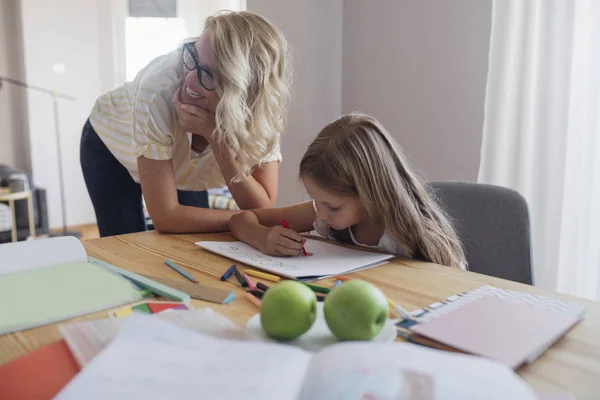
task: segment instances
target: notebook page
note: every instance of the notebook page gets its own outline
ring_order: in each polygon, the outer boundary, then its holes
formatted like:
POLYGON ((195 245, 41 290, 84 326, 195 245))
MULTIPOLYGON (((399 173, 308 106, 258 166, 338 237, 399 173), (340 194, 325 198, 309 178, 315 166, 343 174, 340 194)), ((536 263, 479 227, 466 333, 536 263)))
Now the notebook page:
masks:
POLYGON ((87 262, 87 255, 83 246, 79 240, 74 237, 59 237, 53 238, 11 243, 4 244, 0 245, 0 276, 7 275, 14 273, 61 264, 81 262, 87 262))
POLYGON ((152 400, 199 398, 214 399, 292 399, 296 397, 302 383, 306 369, 311 357, 308 353, 290 346, 272 344, 219 340, 195 333, 146 315, 132 314, 112 343, 78 374, 56 398, 61 400, 126 399, 138 398, 152 400))
MULTIPOLYGON (((117 336, 122 325, 127 321, 127 317, 123 318, 108 318, 100 320, 75 322, 59 325, 58 329, 65 340, 78 363, 82 367, 89 363, 97 355, 117 336)), ((152 317, 172 323, 180 327, 216 338, 236 340, 258 340, 255 336, 245 329, 241 328, 226 317, 208 308, 188 310, 169 310, 153 315, 152 317)))
POLYGON ((496 362, 477 357, 445 352, 407 343, 380 344, 374 343, 354 343, 335 345, 323 350, 314 357, 308 369, 300 400, 325 399, 392 399, 401 400, 416 399, 439 400, 472 399, 501 400, 535 400, 536 395, 526 383, 508 367, 496 362))
POLYGON ((336 275, 363 268, 368 268, 376 266, 393 257, 393 255, 370 252, 348 248, 308 238, 304 247, 313 255, 305 257, 301 256, 295 257, 277 257, 264 254, 251 246, 242 242, 197 242, 196 245, 215 253, 252 266, 284 276, 293 278, 312 277, 317 277, 325 275, 336 275))

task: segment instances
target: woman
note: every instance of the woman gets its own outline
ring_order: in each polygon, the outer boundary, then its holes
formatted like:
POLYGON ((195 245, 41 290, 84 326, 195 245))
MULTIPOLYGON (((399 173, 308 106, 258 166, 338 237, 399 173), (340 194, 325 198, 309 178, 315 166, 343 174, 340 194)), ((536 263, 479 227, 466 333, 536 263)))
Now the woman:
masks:
POLYGON ((146 224, 143 213, 142 194, 155 228, 160 232, 175 233, 225 231, 231 212, 208 209, 207 189, 227 186, 240 208, 248 209, 272 207, 277 196, 279 163, 281 159, 279 143, 289 99, 290 69, 286 41, 281 32, 264 18, 249 12, 226 12, 208 18, 202 35, 173 52, 155 59, 141 71, 134 80, 100 97, 83 129, 80 153, 81 163, 87 188, 93 203, 101 237, 145 230, 146 224))

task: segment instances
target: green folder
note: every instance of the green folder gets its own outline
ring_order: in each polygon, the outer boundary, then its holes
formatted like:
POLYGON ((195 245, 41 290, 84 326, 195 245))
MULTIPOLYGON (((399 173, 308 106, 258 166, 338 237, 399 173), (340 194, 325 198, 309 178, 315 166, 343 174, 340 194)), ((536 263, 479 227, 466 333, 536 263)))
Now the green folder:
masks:
POLYGON ((83 262, 74 262, 21 271, 0 277, 0 334, 5 334, 51 323, 141 300, 143 296, 129 281, 95 264, 83 262))

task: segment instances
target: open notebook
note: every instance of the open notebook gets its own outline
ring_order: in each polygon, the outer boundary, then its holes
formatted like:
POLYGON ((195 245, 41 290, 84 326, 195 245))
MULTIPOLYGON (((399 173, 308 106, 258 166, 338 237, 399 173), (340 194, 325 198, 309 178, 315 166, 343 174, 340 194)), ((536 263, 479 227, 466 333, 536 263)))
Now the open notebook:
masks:
POLYGON ((86 252, 80 241, 73 237, 56 238, 22 242, 0 245, 0 334, 5 334, 58 321, 140 300, 142 296, 130 281, 98 265, 89 262, 86 252))
POLYGON ((348 248, 313 239, 307 239, 305 247, 312 256, 282 257, 269 256, 251 246, 242 242, 215 242, 205 241, 196 243, 199 247, 234 260, 292 279, 305 280, 313 280, 370 268, 384 264, 395 256, 388 254, 384 254, 353 249, 348 248))
POLYGON ((337 344, 315 354, 309 353, 295 347, 281 344, 221 340, 202 335, 170 324, 152 316, 133 314, 125 323, 118 336, 71 381, 56 398, 60 400, 81 399, 122 399, 141 398, 149 400, 185 399, 189 398, 266 400, 273 399, 413 399, 444 400, 485 398, 490 399, 534 400, 536 396, 527 384, 509 368, 499 363, 471 356, 443 352, 406 343, 380 344, 364 342, 337 344))

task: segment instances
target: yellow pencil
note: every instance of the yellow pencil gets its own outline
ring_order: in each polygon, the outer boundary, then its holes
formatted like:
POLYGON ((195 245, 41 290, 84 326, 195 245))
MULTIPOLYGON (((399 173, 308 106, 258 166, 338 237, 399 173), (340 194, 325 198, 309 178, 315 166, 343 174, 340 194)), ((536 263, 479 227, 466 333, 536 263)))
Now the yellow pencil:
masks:
POLYGON ((254 270, 246 269, 245 272, 248 275, 267 280, 274 282, 278 282, 282 279, 278 276, 254 270))

